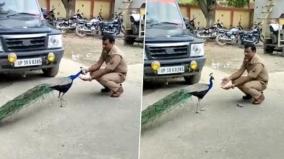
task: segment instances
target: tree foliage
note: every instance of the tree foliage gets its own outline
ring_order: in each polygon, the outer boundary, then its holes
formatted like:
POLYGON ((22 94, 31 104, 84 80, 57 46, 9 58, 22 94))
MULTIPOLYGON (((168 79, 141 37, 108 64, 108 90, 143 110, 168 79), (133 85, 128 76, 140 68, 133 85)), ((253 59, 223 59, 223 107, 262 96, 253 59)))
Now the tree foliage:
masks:
POLYGON ((228 6, 236 7, 240 8, 245 6, 248 5, 249 5, 250 1, 251 0, 227 0, 228 2, 228 6))

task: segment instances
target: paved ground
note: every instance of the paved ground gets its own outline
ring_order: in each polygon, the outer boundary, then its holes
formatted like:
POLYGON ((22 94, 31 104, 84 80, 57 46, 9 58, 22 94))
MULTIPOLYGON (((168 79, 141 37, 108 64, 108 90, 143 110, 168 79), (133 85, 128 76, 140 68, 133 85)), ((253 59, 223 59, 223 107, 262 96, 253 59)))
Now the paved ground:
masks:
MULTIPOLYGON (((90 36, 82 38, 78 38, 75 34, 66 34, 64 37, 65 57, 77 62, 83 63, 88 65, 93 63, 98 59, 101 52, 101 41, 98 37, 94 37, 90 36)), ((134 45, 133 46, 125 45, 122 37, 118 37, 116 40, 116 44, 125 54, 126 55, 128 64, 135 64, 144 62, 142 60, 143 44, 139 43, 134 43, 134 45)))
MULTIPOLYGON (((216 47, 212 44, 207 44, 206 48, 208 57, 207 66, 204 70, 202 76, 202 82, 208 83, 208 73, 213 72, 216 79, 212 90, 205 98, 202 104, 206 106, 206 111, 196 114, 194 112, 196 99, 190 99, 184 104, 173 111, 168 113, 155 121, 142 132, 140 151, 141 155, 141 159, 153 159, 157 158, 162 159, 238 159, 265 159, 269 158, 278 159, 282 159, 284 155, 284 116, 284 100, 282 100, 281 95, 284 85, 283 57, 276 56, 264 55, 260 52, 261 56, 268 62, 270 73, 270 81, 269 86, 265 94, 267 98, 263 104, 259 106, 252 105, 248 103, 243 103, 240 99, 242 95, 237 89, 230 91, 225 91, 220 88, 220 84, 221 78, 228 75, 227 73, 238 67, 241 59, 237 58, 242 56, 242 50, 230 46, 222 48, 216 47), (221 68, 223 61, 230 63, 232 67, 228 69, 221 68), (215 63, 219 63, 219 66, 211 63, 212 59, 217 59, 215 63), (236 103, 242 103, 244 107, 237 107, 236 103)), ((154 89, 149 88, 144 89, 143 102, 143 109, 160 98, 171 92, 184 86, 182 79, 178 79, 167 86, 162 85, 154 89)))
MULTIPOLYGON (((125 93, 120 98, 116 99, 110 97, 99 92, 102 87, 97 82, 84 82, 80 80, 76 80, 70 90, 65 97, 64 108, 59 108, 60 104, 57 98, 57 92, 53 92, 44 98, 28 106, 16 114, 1 122, 0 127, 0 136, 1 146, 0 148, 1 158, 12 159, 26 158, 33 159, 79 159, 134 159, 138 156, 140 120, 140 108, 142 88, 142 82, 141 78, 143 70, 141 61, 133 58, 129 70, 128 78, 124 85, 125 89, 125 93)), ((4 103, 38 84, 47 82, 54 79, 44 78, 37 72, 27 76, 27 79, 20 76, 1 76, 0 85, 0 106, 4 103)), ((61 62, 61 67, 58 77, 64 77, 79 70, 79 66, 84 66, 69 59, 68 56, 61 62)), ((135 51, 140 51, 140 53, 130 51, 142 60, 142 49, 138 47, 135 51)), ((92 47, 98 47, 102 43, 96 43, 99 44, 92 47)), ((99 57, 96 53, 94 56, 99 57)), ((69 44, 74 47, 74 44, 69 44)))

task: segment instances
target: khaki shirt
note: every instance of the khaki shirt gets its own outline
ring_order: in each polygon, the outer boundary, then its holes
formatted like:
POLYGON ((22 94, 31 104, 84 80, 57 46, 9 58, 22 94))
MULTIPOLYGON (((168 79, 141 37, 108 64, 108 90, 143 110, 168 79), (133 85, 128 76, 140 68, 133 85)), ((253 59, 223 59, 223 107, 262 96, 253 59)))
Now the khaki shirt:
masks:
POLYGON ((234 85, 236 86, 241 85, 249 81, 255 80, 259 81, 264 85, 266 86, 268 82, 269 76, 268 77, 268 72, 262 60, 259 56, 255 54, 253 58, 249 61, 245 61, 245 58, 242 65, 240 69, 229 77, 232 80, 234 80, 234 85), (243 77, 245 78, 238 78, 246 71, 247 71, 248 75, 243 77))
POLYGON ((114 45, 110 51, 108 52, 105 50, 103 50, 101 55, 98 61, 93 65, 89 68, 90 73, 91 72, 99 70, 103 63, 107 63, 106 64, 105 68, 100 70, 101 73, 98 73, 101 75, 112 72, 121 73, 126 75, 127 71, 127 66, 126 61, 124 57, 124 55, 120 49, 114 45))

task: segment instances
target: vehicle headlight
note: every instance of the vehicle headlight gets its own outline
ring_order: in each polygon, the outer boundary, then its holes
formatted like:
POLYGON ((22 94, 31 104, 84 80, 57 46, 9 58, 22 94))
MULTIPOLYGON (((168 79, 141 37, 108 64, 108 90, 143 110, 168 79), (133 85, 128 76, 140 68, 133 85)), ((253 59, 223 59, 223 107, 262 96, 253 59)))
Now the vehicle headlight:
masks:
POLYGON ((4 51, 3 50, 1 39, 0 40, 0 51, 4 51))
POLYGON ((204 43, 199 43, 201 44, 191 44, 191 56, 204 56, 204 43))
POLYGON ((62 39, 62 35, 50 35, 48 39, 48 48, 58 48, 63 47, 62 39))

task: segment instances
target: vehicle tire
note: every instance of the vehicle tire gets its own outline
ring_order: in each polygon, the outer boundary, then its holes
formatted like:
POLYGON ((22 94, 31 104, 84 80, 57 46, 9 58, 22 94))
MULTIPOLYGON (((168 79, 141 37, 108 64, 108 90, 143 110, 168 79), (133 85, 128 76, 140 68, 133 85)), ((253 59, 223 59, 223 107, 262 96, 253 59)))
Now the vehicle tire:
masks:
POLYGON ((226 42, 225 42, 221 40, 225 35, 224 34, 220 34, 216 37, 216 41, 218 45, 222 46, 226 45, 226 42))
POLYGON ((49 77, 54 77, 58 74, 59 70, 59 65, 57 65, 51 68, 42 69, 43 73, 44 76, 49 77))
POLYGON ((75 31, 76 35, 82 38, 86 36, 86 33, 83 31, 80 30, 84 27, 80 26, 77 26, 75 31))
POLYGON ((137 35, 139 34, 139 28, 136 24, 132 24, 131 27, 132 30, 132 34, 137 35))
POLYGON ((273 34, 271 34, 272 42, 271 40, 272 44, 277 44, 278 40, 278 39, 277 35, 273 34))
POLYGON ((264 53, 267 54, 272 54, 274 50, 274 47, 270 46, 264 45, 264 53))
POLYGON ((184 78, 187 84, 191 85, 199 82, 201 77, 201 73, 198 73, 198 74, 190 76, 185 76, 184 78))
POLYGON ((127 37, 127 35, 124 39, 125 44, 129 45, 133 45, 135 41, 135 38, 131 37, 127 37))
POLYGON ((265 43, 263 47, 264 47, 264 53, 267 54, 272 54, 274 50, 274 47, 273 46, 269 46, 266 44, 272 44, 272 39, 268 39, 264 41, 266 42, 265 43))

